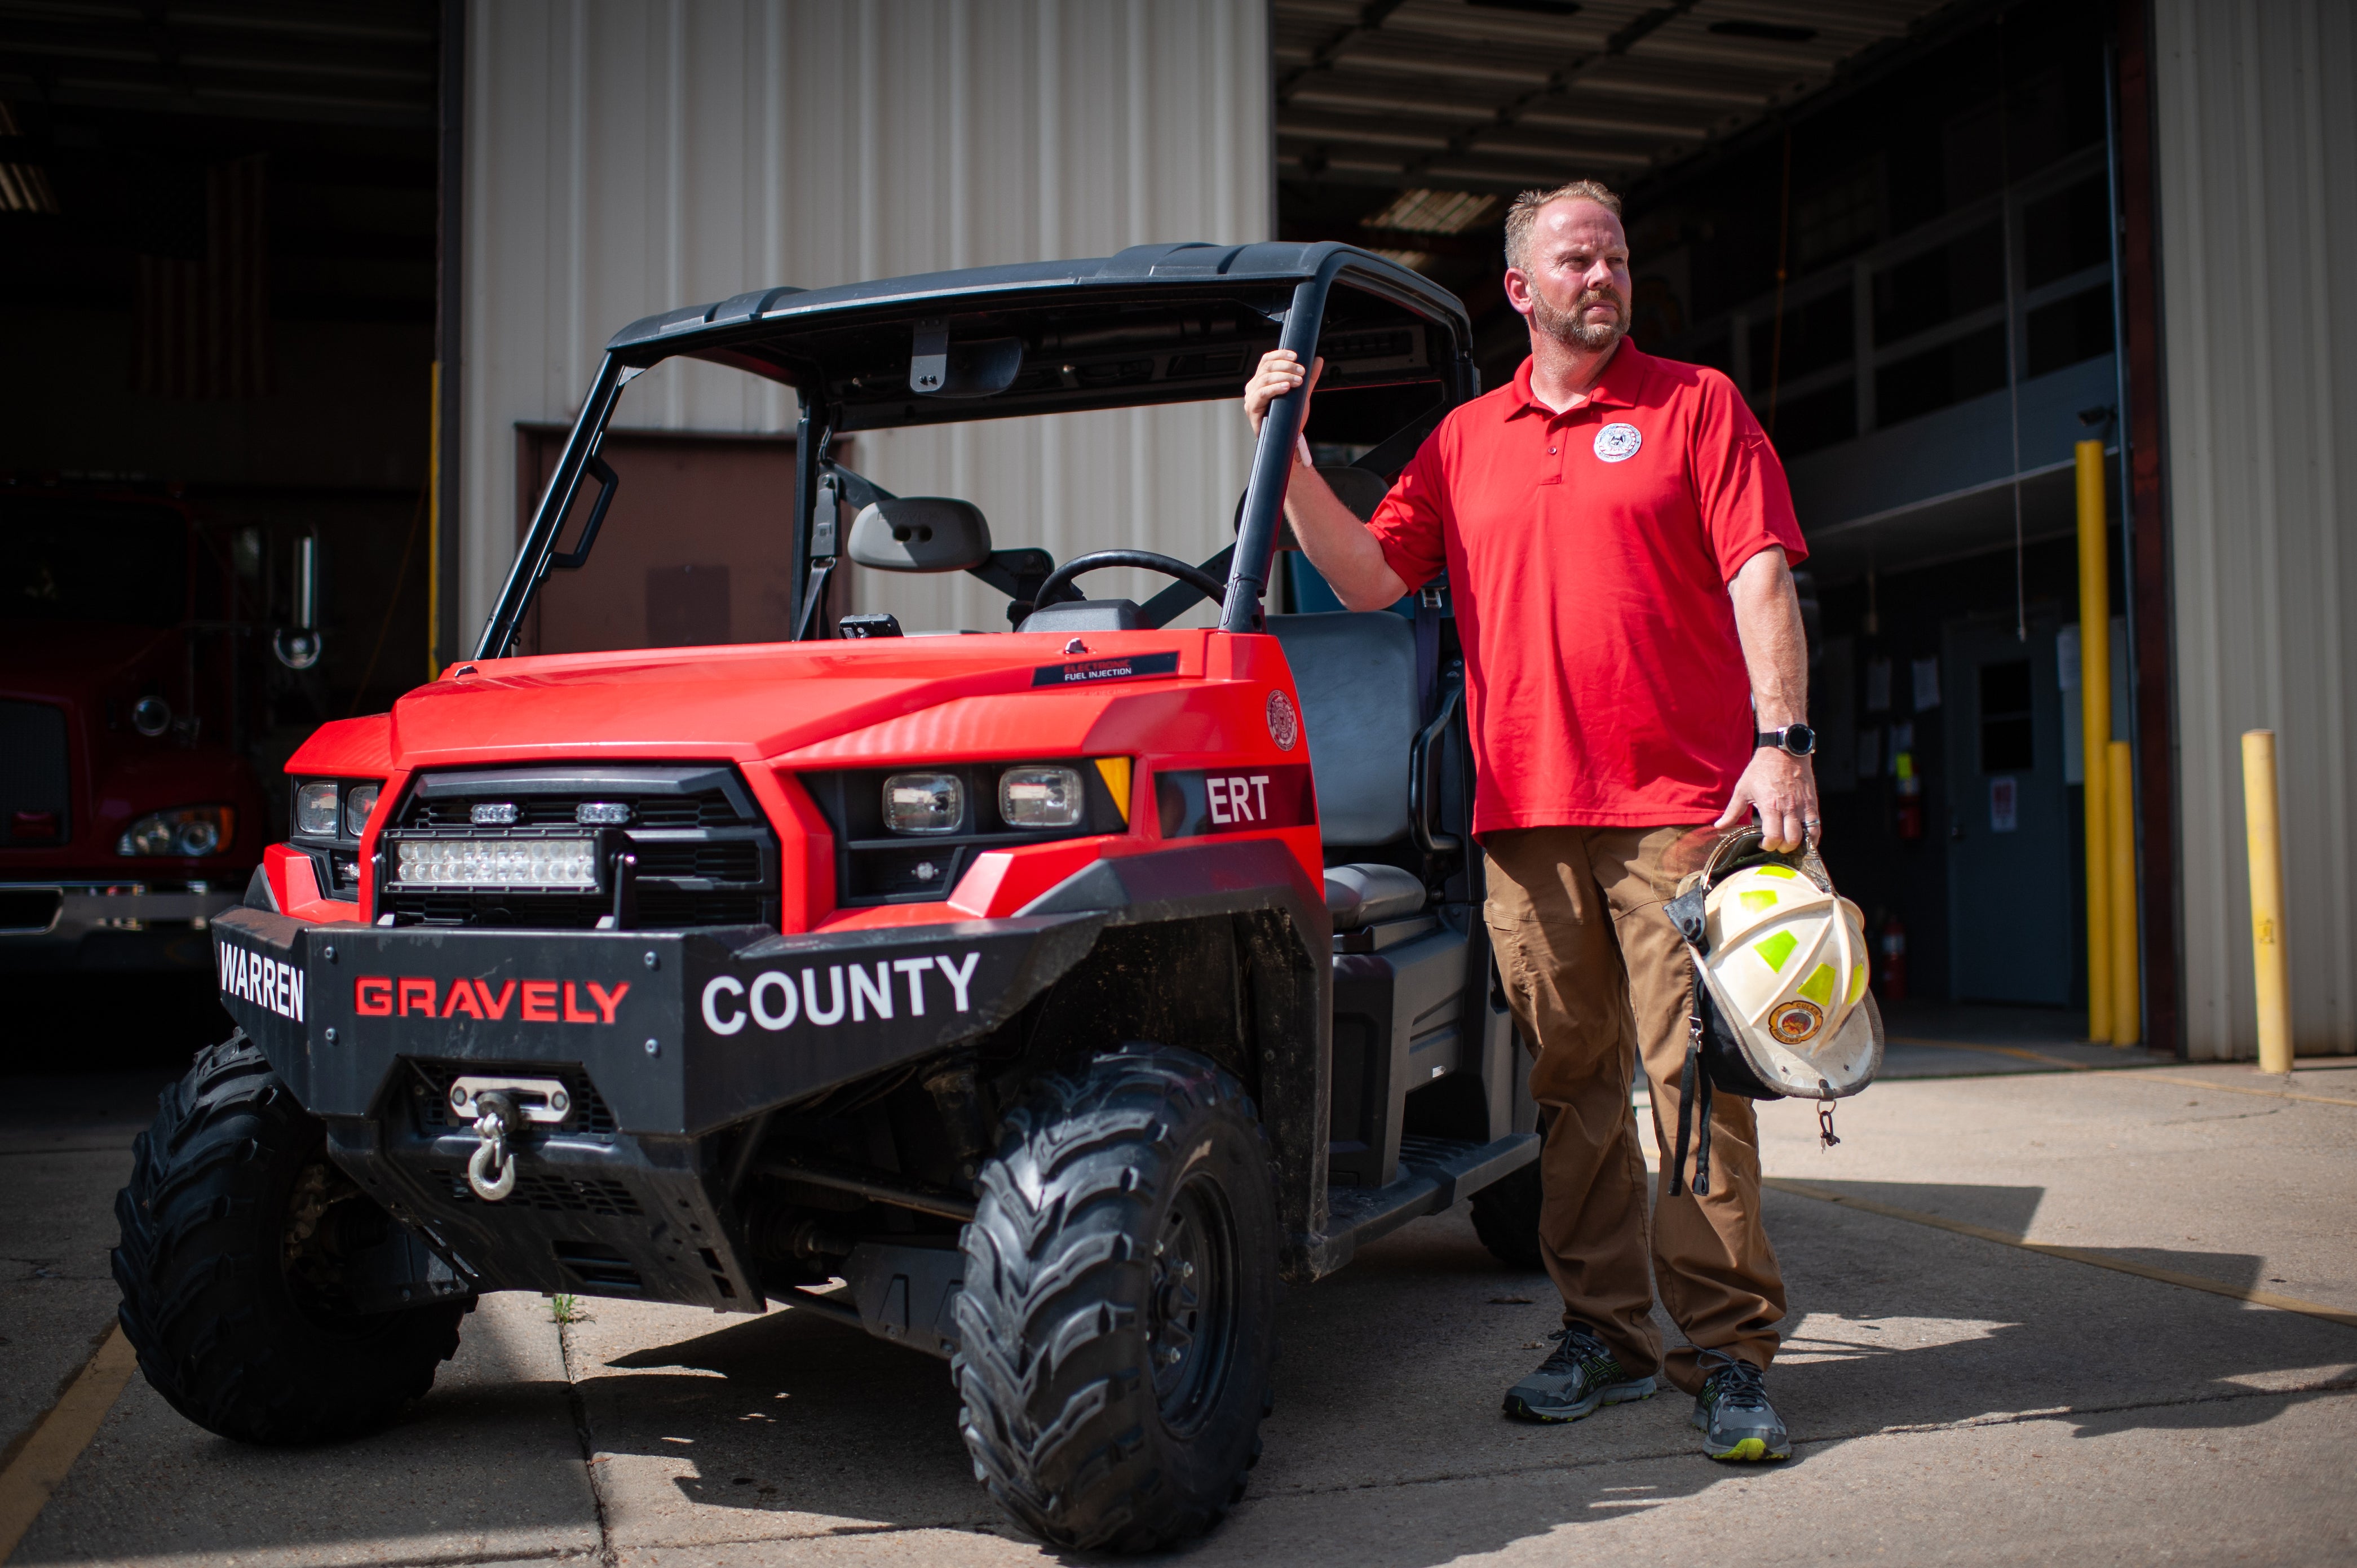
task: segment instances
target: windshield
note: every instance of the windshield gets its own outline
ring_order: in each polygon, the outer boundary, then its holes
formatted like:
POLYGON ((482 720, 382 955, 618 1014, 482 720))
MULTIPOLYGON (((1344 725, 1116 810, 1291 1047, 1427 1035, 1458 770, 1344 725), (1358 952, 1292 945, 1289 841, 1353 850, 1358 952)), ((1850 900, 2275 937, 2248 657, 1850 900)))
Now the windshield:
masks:
MULTIPOLYGON (((724 438, 626 428, 608 431, 601 453, 620 481, 587 562, 577 570, 552 570, 524 623, 520 651, 554 653, 791 640, 796 599, 791 554, 795 447, 791 435, 724 438)), ((1235 403, 1226 401, 1092 412, 856 435, 836 443, 836 459, 899 496, 954 498, 976 510, 996 551, 1041 550, 1056 564, 1089 549, 1120 546, 1151 551, 1195 566, 1228 545, 1252 461, 1252 434, 1235 403)), ((827 588, 827 623, 847 614, 891 614, 906 634, 1008 631, 1008 595, 964 571, 888 571, 851 564, 847 553, 857 502, 840 509, 842 561, 827 588)), ((1082 594, 1145 602, 1173 585, 1168 575, 1114 567, 1079 579, 1082 594)), ((536 503, 565 438, 563 430, 535 429, 525 434, 526 493, 536 503)), ((687 368, 665 364, 624 392, 616 424, 662 399, 663 377, 687 368)), ((594 478, 585 484, 562 537, 568 549, 576 541, 598 489, 594 478)), ((1217 607, 1204 602, 1174 624, 1210 625, 1217 607)))
POLYGON ((188 525, 182 514, 169 507, 141 502, 16 496, 0 498, 0 619, 32 621, 100 621, 162 628, 177 625, 188 616, 188 525))
MULTIPOLYGON (((1233 280, 1213 283, 1210 260, 1162 247, 1076 266, 1113 286, 980 271, 910 280, 908 298, 864 285, 785 295, 777 310, 746 314, 748 297, 637 323, 617 337, 575 428, 527 427, 517 538, 526 547, 483 633, 485 656, 862 637, 1078 628, 1135 629, 1222 622, 1243 625, 1287 602, 1284 562, 1232 562, 1257 444, 1238 403, 1257 357, 1315 315, 1321 375, 1304 435, 1318 463, 1364 461, 1378 485, 1404 463, 1441 411, 1474 390, 1462 318, 1450 299, 1415 300, 1413 274, 1367 276, 1307 295, 1301 247, 1238 248, 1233 280), (829 436, 827 456, 873 481, 813 488, 827 517, 797 518, 807 466, 794 446, 797 406, 809 435, 829 436), (702 419, 768 429, 725 436, 675 428, 702 419), (841 559, 806 575, 795 563, 804 528, 816 556, 841 559)), ((1252 534, 1258 552, 1275 539, 1285 456, 1274 445, 1252 534)))

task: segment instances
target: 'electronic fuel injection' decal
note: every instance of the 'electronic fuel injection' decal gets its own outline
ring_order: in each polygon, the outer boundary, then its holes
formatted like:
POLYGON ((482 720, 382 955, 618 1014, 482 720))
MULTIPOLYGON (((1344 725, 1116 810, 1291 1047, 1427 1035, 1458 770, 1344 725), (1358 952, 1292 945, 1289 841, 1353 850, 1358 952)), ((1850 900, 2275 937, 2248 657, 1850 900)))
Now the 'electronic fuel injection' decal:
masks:
POLYGON ((1176 674, 1178 656, 1175 650, 1106 657, 1035 667, 1032 683, 1034 688, 1085 684, 1110 680, 1130 679, 1176 674))

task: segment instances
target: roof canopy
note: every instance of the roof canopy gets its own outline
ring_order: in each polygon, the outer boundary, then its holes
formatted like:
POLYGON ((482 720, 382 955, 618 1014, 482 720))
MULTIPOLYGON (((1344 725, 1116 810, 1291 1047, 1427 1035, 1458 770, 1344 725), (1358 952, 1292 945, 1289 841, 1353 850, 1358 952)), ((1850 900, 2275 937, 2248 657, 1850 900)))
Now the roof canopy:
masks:
POLYGON ((1321 318, 1319 351, 1328 362, 1321 391, 1449 381, 1470 349, 1471 331, 1463 305, 1431 280, 1369 252, 1326 243, 1224 246, 1193 243, 1132 247, 1111 258, 960 270, 814 290, 776 287, 642 319, 619 332, 608 349, 622 365, 641 368, 681 355, 733 366, 790 385, 833 406, 838 432, 1237 396, 1259 355, 1275 347, 1297 287, 1323 274, 1333 280, 1321 318))

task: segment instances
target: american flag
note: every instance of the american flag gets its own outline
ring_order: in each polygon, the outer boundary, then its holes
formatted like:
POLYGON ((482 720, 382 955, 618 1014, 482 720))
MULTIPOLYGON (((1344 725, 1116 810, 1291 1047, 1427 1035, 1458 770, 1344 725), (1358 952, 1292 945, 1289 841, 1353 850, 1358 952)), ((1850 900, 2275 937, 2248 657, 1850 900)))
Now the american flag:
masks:
POLYGON ((138 256, 135 303, 133 389, 140 394, 183 399, 227 399, 266 395, 272 389, 266 280, 266 165, 259 155, 214 165, 206 171, 206 237, 200 259, 138 256))

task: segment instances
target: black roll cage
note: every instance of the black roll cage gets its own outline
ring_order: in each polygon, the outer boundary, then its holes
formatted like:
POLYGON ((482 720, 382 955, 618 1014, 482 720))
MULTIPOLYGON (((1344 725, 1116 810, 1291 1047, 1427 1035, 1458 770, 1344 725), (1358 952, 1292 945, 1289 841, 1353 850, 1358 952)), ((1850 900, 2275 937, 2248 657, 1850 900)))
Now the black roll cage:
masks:
MULTIPOLYGON (((797 469, 791 544, 795 640, 810 639, 815 602, 835 555, 834 511, 815 521, 820 487, 845 483, 826 447, 846 425, 844 408, 828 400, 826 372, 767 320, 788 316, 787 332, 888 307, 900 316, 920 302, 933 317, 959 308, 996 308, 1044 295, 1049 300, 1085 299, 1103 284, 1178 289, 1200 301, 1207 285, 1232 284, 1210 297, 1230 300, 1292 285, 1284 306, 1257 312, 1279 326, 1279 343, 1307 365, 1316 358, 1330 297, 1339 282, 1405 309, 1448 337, 1452 352, 1430 356, 1440 401, 1370 450, 1356 465, 1391 479, 1447 412, 1478 393, 1469 319, 1460 301, 1422 276, 1369 251, 1331 242, 1303 245, 1142 245, 1101 262, 977 269, 822 291, 773 288, 632 324, 609 342, 473 655, 478 660, 507 657, 548 571, 583 565, 619 482, 598 453, 622 388, 655 364, 682 355, 704 358, 794 384, 798 393, 797 469), (589 477, 600 490, 571 551, 557 550, 558 534, 589 477)), ((1219 630, 1260 632, 1294 448, 1305 427, 1308 395, 1298 390, 1273 403, 1258 435, 1235 543, 1230 550, 1219 630)), ((1001 560, 1041 552, 1001 551, 974 574, 1017 598, 1028 564, 1001 560)), ((1070 408, 1134 406, 1156 401, 1208 401, 1219 392, 1178 398, 1075 397, 1070 408)), ((985 397, 957 406, 973 420, 1056 410, 1034 406, 992 408, 985 397)), ((856 429, 947 422, 930 405, 920 417, 860 419, 856 429)), ((1174 615, 1200 595, 1184 585, 1157 596, 1154 607, 1174 615)))

